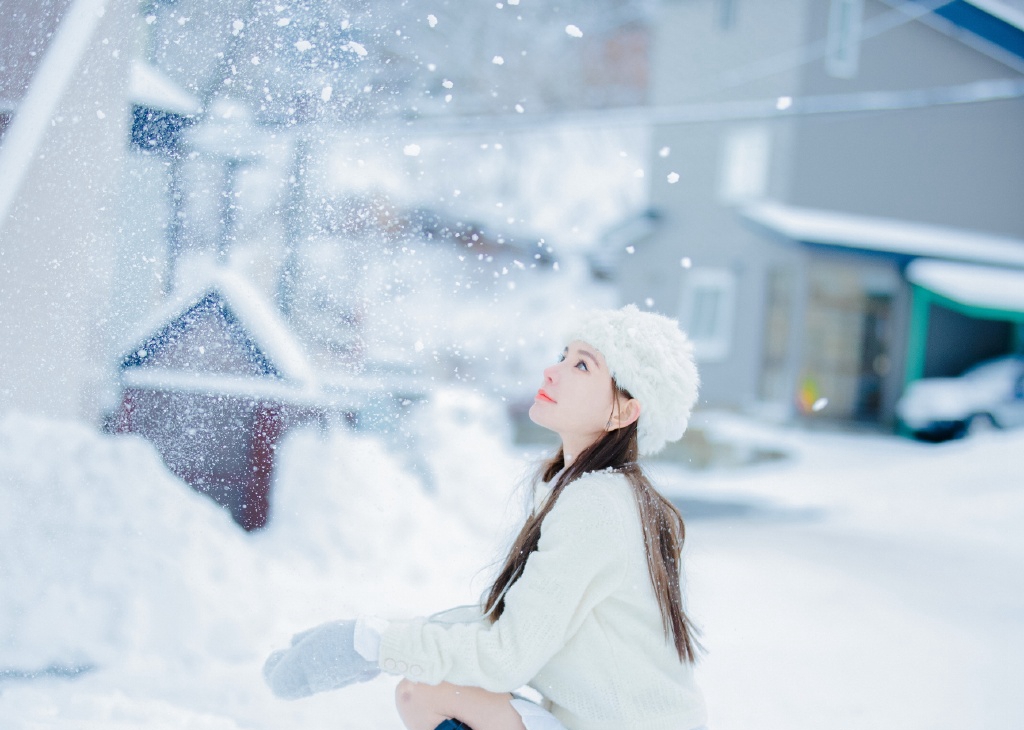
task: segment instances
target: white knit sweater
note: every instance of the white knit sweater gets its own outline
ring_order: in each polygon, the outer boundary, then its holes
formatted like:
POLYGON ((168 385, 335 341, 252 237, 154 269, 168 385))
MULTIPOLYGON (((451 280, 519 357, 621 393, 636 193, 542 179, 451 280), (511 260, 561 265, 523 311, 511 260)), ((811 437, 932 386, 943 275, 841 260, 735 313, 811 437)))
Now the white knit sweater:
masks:
POLYGON ((704 700, 695 684, 691 665, 680 662, 672 642, 666 638, 649 575, 640 521, 632 490, 624 476, 609 472, 589 474, 568 485, 544 521, 538 548, 529 558, 523 573, 505 596, 505 609, 499 620, 444 624, 422 619, 391 622, 381 637, 379 662, 382 670, 428 684, 447 682, 499 691, 513 691, 526 683, 544 695, 548 709, 571 730, 690 730, 706 723, 704 700))

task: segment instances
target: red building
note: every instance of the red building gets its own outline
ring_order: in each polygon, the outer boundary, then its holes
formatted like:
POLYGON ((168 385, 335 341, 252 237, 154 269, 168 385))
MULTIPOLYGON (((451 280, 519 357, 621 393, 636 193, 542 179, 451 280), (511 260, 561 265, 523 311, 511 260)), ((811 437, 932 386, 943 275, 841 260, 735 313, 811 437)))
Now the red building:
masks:
POLYGON ((277 312, 252 287, 239 278, 223 271, 205 287, 181 298, 162 313, 121 361, 121 403, 113 425, 116 432, 137 433, 152 441, 173 473, 229 510, 236 522, 248 531, 264 527, 269 515, 269 497, 277 442, 288 427, 325 418, 324 409, 318 404, 316 379, 300 347, 277 312))

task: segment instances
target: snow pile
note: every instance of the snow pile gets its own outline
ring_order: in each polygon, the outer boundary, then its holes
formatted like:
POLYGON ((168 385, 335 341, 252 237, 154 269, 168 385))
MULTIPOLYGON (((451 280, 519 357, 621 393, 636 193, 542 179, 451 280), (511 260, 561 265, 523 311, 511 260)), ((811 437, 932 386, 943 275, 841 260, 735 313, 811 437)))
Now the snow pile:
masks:
POLYGON ((103 436, 81 425, 10 414, 0 424, 0 636, 0 714, 5 728, 47 726, 58 719, 63 727, 327 727, 343 711, 373 727, 400 728, 392 698, 394 681, 388 679, 294 704, 275 699, 263 684, 259 669, 270 650, 284 646, 293 633, 327 620, 367 614, 406 618, 476 601, 489 580, 506 539, 498 526, 519 512, 507 509, 514 475, 523 465, 509 455, 508 426, 499 410, 467 392, 424 410, 423 428, 437 427, 437 440, 425 440, 445 486, 432 496, 393 447, 375 438, 346 431, 298 430, 280 442, 270 525, 261 533, 245 534, 222 509, 169 474, 150 444, 133 436, 103 436))
POLYGON ((256 566, 240 532, 225 512, 172 477, 148 442, 133 437, 105 438, 80 425, 50 422, 38 418, 7 416, 0 424, 0 585, 4 586, 0 608, 0 669, 25 675, 58 667, 104 667, 126 652, 196 659, 235 657, 248 641, 233 617, 246 611, 257 595, 256 566))
POLYGON ((948 421, 968 421, 973 416, 985 414, 1001 425, 1015 425, 1024 419, 1024 401, 1016 393, 1024 373, 1024 357, 1011 355, 988 360, 973 366, 958 377, 933 377, 920 379, 910 384, 897 404, 897 413, 907 426, 913 429, 926 429, 931 425, 948 421))
MULTIPOLYGON (((478 598, 469 585, 490 576, 481 569, 494 560, 493 534, 476 530, 474 514, 503 511, 510 480, 504 476, 481 487, 480 498, 465 505, 441 501, 428 494, 421 481, 407 470, 379 439, 345 431, 322 433, 306 429, 289 435, 281 446, 272 498, 271 521, 266 531, 252 537, 271 569, 281 569, 275 584, 293 584, 289 591, 306 596, 310 606, 283 615, 282 623, 294 630, 296 626, 363 612, 402 618, 445 608, 452 602, 472 602, 478 598), (432 586, 439 564, 455 577, 449 590, 438 596, 432 586)), ((450 450, 440 458, 455 461, 450 450)), ((494 526, 493 516, 485 524, 494 526)))
POLYGON ((524 511, 516 485, 526 466, 510 452, 511 427, 501 406, 465 388, 440 389, 410 421, 413 445, 402 454, 378 438, 342 430, 323 433, 310 429, 293 432, 280 445, 275 474, 270 525, 253 539, 270 569, 281 568, 275 584, 294 583, 294 590, 312 599, 312 606, 284 618, 291 625, 362 613, 407 617, 477 600, 524 511), (446 587, 436 591, 437 565, 445 565, 446 587), (405 463, 401 456, 413 456, 413 464, 405 463))
POLYGON ((439 473, 440 493, 433 498, 379 440, 341 430, 324 435, 310 430, 295 432, 281 444, 269 529, 247 537, 222 509, 172 476, 147 441, 133 437, 104 437, 78 425, 10 415, 0 425, 0 582, 4 587, 0 608, 0 669, 24 676, 58 668, 103 668, 125 654, 158 655, 174 661, 253 660, 261 650, 251 642, 254 634, 283 637, 312 622, 373 611, 404 617, 474 600, 489 575, 486 566, 498 559, 503 536, 520 513, 508 495, 522 464, 507 454, 508 426, 499 410, 467 392, 445 394, 466 411, 441 403, 423 415, 436 426, 429 462, 439 473), (431 584, 438 564, 445 564, 462 592, 431 597, 431 584), (276 590, 293 598, 262 609, 260 597, 276 590), (484 412, 496 427, 492 433, 479 428, 484 412))
POLYGON ((516 528, 524 515, 524 492, 531 474, 527 465, 509 452, 508 446, 513 440, 512 427, 506 411, 500 403, 465 388, 448 387, 435 390, 431 399, 418 414, 414 426, 420 434, 418 443, 425 455, 436 486, 438 504, 445 510, 462 516, 470 530, 482 535, 494 535, 516 528))

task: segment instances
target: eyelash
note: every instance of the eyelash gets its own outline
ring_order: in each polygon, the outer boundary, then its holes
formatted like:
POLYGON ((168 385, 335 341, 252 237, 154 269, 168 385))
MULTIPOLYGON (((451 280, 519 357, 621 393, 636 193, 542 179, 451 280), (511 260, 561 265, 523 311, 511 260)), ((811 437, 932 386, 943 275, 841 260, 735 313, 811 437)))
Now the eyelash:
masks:
MULTIPOLYGON (((582 364, 583 368, 582 367, 583 371, 588 372, 590 371, 586 364, 584 360, 580 359, 574 367, 579 368, 582 364)), ((564 354, 560 354, 558 358, 558 362, 564 362, 566 358, 564 354)))

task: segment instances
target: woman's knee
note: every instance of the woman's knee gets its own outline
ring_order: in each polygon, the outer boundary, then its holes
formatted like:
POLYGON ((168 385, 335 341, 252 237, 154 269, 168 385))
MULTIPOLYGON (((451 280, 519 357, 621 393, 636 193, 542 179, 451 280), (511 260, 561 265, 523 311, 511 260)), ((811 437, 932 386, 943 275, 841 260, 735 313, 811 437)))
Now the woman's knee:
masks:
POLYGON ((511 695, 507 693, 493 693, 480 688, 459 686, 446 683, 431 685, 413 682, 403 678, 396 687, 396 704, 400 717, 409 730, 432 730, 446 718, 456 718, 472 727, 484 727, 523 730, 522 722, 518 712, 510 704, 511 695))
POLYGON ((396 704, 399 709, 406 708, 414 706, 419 695, 419 685, 404 677, 397 685, 395 694, 396 700, 396 704))
POLYGON ((419 718, 424 715, 430 715, 432 719, 437 716, 440 708, 438 706, 437 687, 430 685, 419 683, 403 678, 397 685, 395 695, 396 706, 402 719, 419 718))

